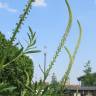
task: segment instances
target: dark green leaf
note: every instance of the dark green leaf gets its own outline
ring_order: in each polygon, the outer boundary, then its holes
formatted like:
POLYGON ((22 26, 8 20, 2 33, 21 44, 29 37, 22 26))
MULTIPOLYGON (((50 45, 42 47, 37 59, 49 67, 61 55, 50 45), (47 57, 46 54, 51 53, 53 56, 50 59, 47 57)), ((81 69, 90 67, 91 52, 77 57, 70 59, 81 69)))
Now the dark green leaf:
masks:
POLYGON ((26 51, 25 54, 35 53, 42 52, 39 50, 34 50, 30 51, 26 51))

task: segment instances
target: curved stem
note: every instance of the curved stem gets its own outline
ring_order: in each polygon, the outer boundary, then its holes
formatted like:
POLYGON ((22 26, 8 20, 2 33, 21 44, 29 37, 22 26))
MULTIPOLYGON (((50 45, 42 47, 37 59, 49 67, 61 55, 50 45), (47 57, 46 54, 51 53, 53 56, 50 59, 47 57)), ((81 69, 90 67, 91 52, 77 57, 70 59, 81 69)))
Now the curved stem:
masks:
POLYGON ((79 28, 80 32, 79 33, 79 37, 76 44, 74 52, 72 56, 71 55, 68 49, 66 47, 66 50, 69 56, 70 60, 69 62, 67 71, 65 73, 63 80, 63 84, 64 88, 69 75, 72 68, 72 66, 74 62, 78 49, 80 45, 82 34, 82 28, 80 23, 77 19, 77 21, 79 28))
POLYGON ((65 0, 68 10, 69 14, 69 18, 67 26, 64 34, 60 42, 56 52, 55 53, 51 62, 49 65, 49 67, 46 72, 46 76, 45 80, 47 78, 50 71, 52 67, 56 61, 56 60, 59 55, 59 54, 64 46, 66 40, 69 34, 72 24, 72 12, 70 6, 68 2, 68 0, 65 0))
POLYGON ((3 69, 8 66, 13 62, 23 55, 23 53, 20 53, 18 56, 9 62, 3 65, 2 65, 1 69, 3 69))
POLYGON ((80 32, 79 30, 79 37, 76 45, 75 48, 73 56, 73 59, 75 59, 75 57, 79 48, 81 40, 82 34, 82 28, 80 23, 78 19, 77 21, 80 32))
MULTIPOLYGON (((25 86, 28 87, 29 83, 29 75, 27 71, 26 70, 24 71, 27 79, 26 78, 26 82, 25 86)), ((27 89, 25 87, 21 95, 21 96, 25 96, 27 89)))
POLYGON ((61 82, 64 87, 65 85, 67 80, 71 69, 72 67, 73 59, 71 54, 67 47, 65 47, 65 49, 68 54, 70 61, 68 65, 68 68, 63 77, 61 82))

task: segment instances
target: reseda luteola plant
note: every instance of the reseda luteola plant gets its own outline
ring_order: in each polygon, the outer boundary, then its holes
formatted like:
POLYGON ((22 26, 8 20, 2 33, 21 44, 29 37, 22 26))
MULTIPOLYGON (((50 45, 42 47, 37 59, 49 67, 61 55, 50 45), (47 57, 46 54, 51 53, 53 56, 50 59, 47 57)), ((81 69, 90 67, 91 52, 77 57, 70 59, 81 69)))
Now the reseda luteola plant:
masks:
POLYGON ((68 76, 72 67, 73 62, 74 64, 75 57, 77 53, 80 43, 82 35, 82 28, 80 23, 78 19, 77 22, 79 27, 80 33, 78 38, 77 43, 75 47, 75 49, 73 55, 71 55, 71 54, 67 47, 65 46, 64 45, 66 41, 66 39, 67 39, 70 32, 70 31, 72 24, 72 12, 70 6, 68 2, 68 0, 65 0, 68 10, 69 14, 69 19, 68 24, 65 31, 63 36, 62 37, 58 47, 50 63, 48 69, 47 67, 45 74, 44 72, 42 68, 41 69, 41 65, 40 68, 41 70, 45 75, 46 73, 46 77, 44 81, 47 79, 49 73, 52 68, 52 67, 56 61, 57 57, 58 59, 59 54, 62 50, 64 47, 69 56, 70 62, 69 62, 67 71, 64 73, 68 74, 64 77, 65 81, 66 81, 65 77, 66 79, 66 76, 68 76))
MULTIPOLYGON (((72 24, 72 12, 70 6, 68 2, 68 0, 65 0, 68 10, 69 14, 69 18, 68 25, 67 26, 64 34, 63 37, 62 37, 58 47, 53 57, 53 58, 50 63, 48 68, 47 68, 45 73, 42 68, 41 69, 41 65, 40 68, 41 70, 44 75, 44 80, 43 81, 44 83, 47 78, 49 74, 49 73, 53 66, 56 61, 57 57, 58 59, 59 54, 62 50, 64 47, 65 49, 68 54, 69 58, 69 62, 68 67, 64 75, 61 80, 61 83, 63 87, 64 90, 65 86, 65 85, 69 75, 72 68, 72 66, 74 62, 78 49, 79 48, 82 35, 82 28, 80 23, 78 19, 77 22, 80 32, 78 33, 80 33, 78 39, 74 50, 73 55, 70 53, 69 49, 65 46, 64 45, 68 36, 69 35, 72 24)), ((62 96, 62 94, 60 95, 62 96)), ((43 96, 42 94, 41 96, 43 96)))
MULTIPOLYGON (((26 77, 26 81, 23 85, 21 81, 20 83, 24 88, 21 93, 20 96, 28 96, 27 93, 27 91, 28 89, 30 93, 31 91, 31 95, 28 95, 31 96, 47 96, 46 93, 48 89, 48 86, 45 86, 45 82, 48 76, 50 71, 55 63, 57 58, 58 58, 59 54, 62 50, 64 47, 69 56, 70 62, 69 60, 68 68, 65 73, 61 81, 61 83, 63 86, 63 88, 65 88, 65 84, 67 80, 73 64, 80 44, 82 34, 82 30, 79 20, 77 20, 78 26, 79 26, 80 34, 74 51, 72 55, 69 50, 65 45, 65 43, 67 39, 70 32, 70 31, 72 24, 72 20, 73 20, 72 16, 72 12, 70 6, 68 2, 68 0, 65 0, 68 10, 69 14, 69 18, 67 26, 63 36, 62 37, 60 43, 59 41, 59 45, 50 63, 48 67, 45 71, 41 68, 41 65, 40 68, 41 70, 44 75, 44 77, 43 82, 41 82, 37 93, 37 88, 33 88, 37 86, 32 85, 32 89, 29 85, 30 81, 29 80, 30 77, 28 72, 27 72, 26 68, 23 70, 26 77), (34 89, 36 90, 33 90, 34 89)), ((35 49, 36 40, 35 35, 37 34, 33 32, 31 28, 32 27, 29 27, 29 31, 28 36, 29 40, 28 45, 25 49, 20 42, 19 44, 21 47, 21 48, 18 55, 17 55, 10 61, 4 64, 3 65, 5 58, 6 60, 6 55, 0 62, 0 70, 2 70, 10 66, 11 64, 12 63, 17 60, 24 55, 32 53, 36 53, 41 51, 35 49)), ((10 42, 8 46, 9 50, 10 48, 10 46, 13 45, 14 40, 15 41, 17 33, 18 33, 26 18, 26 17, 30 11, 30 10, 32 6, 32 2, 34 2, 34 0, 29 0, 23 11, 23 14, 20 15, 20 18, 18 23, 16 23, 16 27, 13 31, 13 34, 9 41, 10 42)), ((10 86, 6 89, 8 90, 12 90, 11 91, 15 89, 15 87, 10 86)), ((0 84, 0 87, 4 89, 5 88, 1 86, 7 86, 3 84, 0 84)))

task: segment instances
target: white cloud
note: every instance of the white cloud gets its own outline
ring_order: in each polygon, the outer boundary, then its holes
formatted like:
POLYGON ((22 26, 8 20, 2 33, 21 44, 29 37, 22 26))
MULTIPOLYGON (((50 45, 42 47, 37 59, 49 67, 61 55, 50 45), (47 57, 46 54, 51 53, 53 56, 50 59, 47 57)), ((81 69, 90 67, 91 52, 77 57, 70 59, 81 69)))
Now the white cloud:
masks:
POLYGON ((42 7, 46 7, 47 4, 46 4, 45 0, 35 0, 35 3, 34 1, 33 6, 42 7))
POLYGON ((10 12, 15 13, 17 12, 17 9, 12 8, 11 9, 7 3, 4 3, 0 2, 0 9, 4 9, 10 12))

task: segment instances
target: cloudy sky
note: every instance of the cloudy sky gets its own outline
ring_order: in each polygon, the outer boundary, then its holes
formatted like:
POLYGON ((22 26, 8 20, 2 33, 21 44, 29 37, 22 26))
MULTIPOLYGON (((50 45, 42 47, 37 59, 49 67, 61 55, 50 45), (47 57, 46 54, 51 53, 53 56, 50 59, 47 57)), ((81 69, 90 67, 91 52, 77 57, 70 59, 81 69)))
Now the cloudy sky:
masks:
MULTIPOLYGON (((30 25, 32 28, 37 34, 37 48, 43 50, 43 46, 47 46, 47 65, 49 64, 58 45, 59 41, 61 38, 65 30, 68 19, 68 14, 65 2, 64 0, 36 0, 36 1, 33 5, 33 7, 30 13, 30 14, 22 27, 21 31, 20 32, 17 36, 17 41, 21 41, 24 46, 26 45, 25 42, 25 41, 27 38, 28 26, 30 25)), ((66 46, 73 52, 76 41, 77 40, 79 31, 78 28, 76 20, 79 19, 82 25, 83 29, 83 35, 81 45, 79 49, 79 51, 76 57, 76 59, 70 75, 70 81, 73 83, 78 83, 77 81, 77 77, 81 76, 83 73, 84 68, 84 64, 89 60, 91 60, 91 65, 93 69, 93 73, 96 69, 96 43, 95 45, 96 37, 96 0, 69 0, 73 13, 73 23, 72 28, 70 32, 69 38, 67 39, 66 46)), ((15 24, 18 20, 20 13, 22 13, 22 10, 27 1, 28 0, 0 0, 0 32, 1 30, 4 35, 5 33, 6 38, 10 38, 10 37, 12 33, 12 29, 14 29, 15 25, 15 24)), ((52 71, 53 72, 55 72, 58 79, 59 80, 60 80, 64 73, 67 67, 68 61, 68 56, 65 51, 66 50, 62 50, 62 51, 49 76, 48 80, 50 80, 52 71)), ((37 80, 42 77, 40 70, 38 66, 40 64, 42 67, 43 65, 43 52, 41 52, 41 53, 33 55, 31 55, 32 60, 33 58, 35 69, 34 80, 37 80)))

